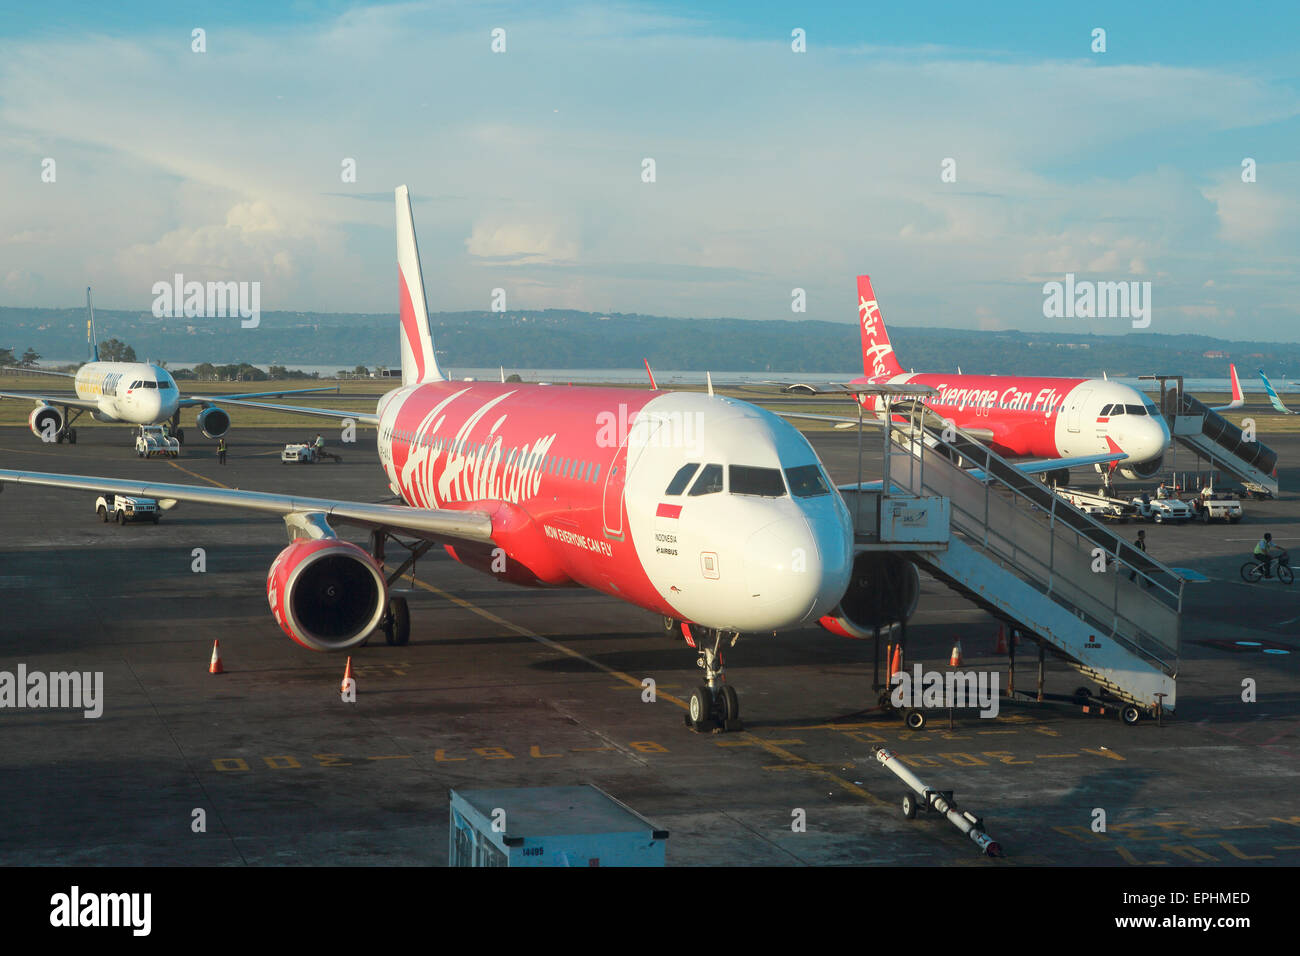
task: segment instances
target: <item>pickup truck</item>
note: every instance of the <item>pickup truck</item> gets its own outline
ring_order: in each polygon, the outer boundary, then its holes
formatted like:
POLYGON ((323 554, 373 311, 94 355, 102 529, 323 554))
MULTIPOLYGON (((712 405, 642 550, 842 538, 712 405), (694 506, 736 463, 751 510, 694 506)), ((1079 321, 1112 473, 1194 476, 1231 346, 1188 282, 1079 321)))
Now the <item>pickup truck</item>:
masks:
POLYGON ((153 426, 145 425, 140 427, 140 431, 136 438, 135 447, 138 456, 142 458, 158 455, 175 458, 179 455, 180 444, 178 440, 160 426, 153 426))
POLYGON ((157 525, 160 518, 160 510, 156 499, 123 495, 104 494, 96 500, 96 512, 104 523, 115 520, 120 526, 128 521, 150 520, 157 525))

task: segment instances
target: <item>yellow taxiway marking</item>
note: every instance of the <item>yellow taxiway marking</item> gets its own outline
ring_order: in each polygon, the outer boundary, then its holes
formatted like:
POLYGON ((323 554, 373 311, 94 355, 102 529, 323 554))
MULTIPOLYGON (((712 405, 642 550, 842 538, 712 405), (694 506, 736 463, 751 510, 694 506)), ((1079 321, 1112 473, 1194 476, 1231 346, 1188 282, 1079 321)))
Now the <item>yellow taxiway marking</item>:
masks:
MULTIPOLYGON (((411 578, 416 585, 494 623, 576 660, 583 662, 638 689, 644 688, 642 682, 628 674, 594 660, 560 643, 500 617, 442 589, 416 578, 411 578)), ((771 742, 748 732, 741 732, 743 740, 789 762, 793 767, 824 778, 865 801, 881 807, 892 805, 861 787, 771 742)), ((665 700, 685 710, 689 708, 686 702, 672 695, 657 692, 657 699, 665 700)))
POLYGON ((177 469, 195 478, 221 488, 228 489, 231 487, 213 479, 209 478, 191 471, 175 463, 169 459, 166 463, 172 467, 177 469))

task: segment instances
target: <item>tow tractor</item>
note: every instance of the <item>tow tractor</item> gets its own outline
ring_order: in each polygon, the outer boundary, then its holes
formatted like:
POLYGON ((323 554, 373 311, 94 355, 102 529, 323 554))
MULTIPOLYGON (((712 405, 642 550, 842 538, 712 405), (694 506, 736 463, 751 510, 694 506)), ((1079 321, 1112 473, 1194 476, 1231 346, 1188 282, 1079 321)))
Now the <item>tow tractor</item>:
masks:
POLYGON ((135 441, 135 447, 138 457, 144 458, 158 455, 174 458, 178 457, 180 445, 176 438, 171 435, 163 426, 155 425, 142 425, 135 441))
POLYGON ((1170 522, 1185 523, 1193 518, 1192 508, 1185 502, 1177 498, 1152 498, 1147 495, 1132 498, 1132 503, 1140 519, 1154 522, 1158 524, 1170 522))

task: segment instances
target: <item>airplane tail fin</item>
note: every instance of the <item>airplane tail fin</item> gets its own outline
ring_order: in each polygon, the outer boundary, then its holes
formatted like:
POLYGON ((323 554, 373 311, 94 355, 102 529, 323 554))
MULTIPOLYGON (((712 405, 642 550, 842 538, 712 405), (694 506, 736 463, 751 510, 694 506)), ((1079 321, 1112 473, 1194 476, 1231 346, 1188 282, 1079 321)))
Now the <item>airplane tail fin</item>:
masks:
POLYGON ((1285 414, 1292 414, 1291 410, 1286 407, 1266 376, 1262 369, 1258 369, 1258 373, 1262 381, 1271 403, 1275 410, 1285 414))
POLYGON ((869 378, 900 374, 904 372, 895 355, 868 275, 858 276, 859 310, 863 351, 864 373, 869 378))
POLYGON ((88 342, 92 361, 96 362, 100 361, 94 321, 93 307, 91 293, 91 287, 87 286, 87 299, 88 319, 87 328, 88 342))
POLYGON ((403 185, 396 188, 397 257, 399 272, 399 303, 402 381, 404 385, 445 380, 437 365, 432 333, 428 313, 408 188, 403 185))
MULTIPOLYGON (((1244 406, 1244 395, 1236 371, 1235 364, 1230 364, 1231 396, 1231 401, 1228 405, 1211 407, 1213 411, 1220 411, 1237 409, 1244 406)), ((1267 379, 1265 383, 1267 387, 1267 379)))

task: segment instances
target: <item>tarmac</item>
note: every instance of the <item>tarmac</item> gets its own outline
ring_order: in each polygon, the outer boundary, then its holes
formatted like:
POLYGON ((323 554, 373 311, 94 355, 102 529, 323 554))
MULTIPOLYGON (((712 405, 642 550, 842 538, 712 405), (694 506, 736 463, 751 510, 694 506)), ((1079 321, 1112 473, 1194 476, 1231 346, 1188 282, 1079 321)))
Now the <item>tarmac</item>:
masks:
MULTIPOLYGON (((288 539, 279 518, 183 503, 154 524, 102 524, 89 494, 9 485, 0 496, 0 670, 103 672, 103 714, 93 720, 72 709, 0 709, 0 864, 355 864, 444 865, 448 858, 448 789, 596 784, 669 833, 669 865, 1131 865, 1300 864, 1300 586, 1243 583, 1237 570, 1265 529, 1282 545, 1300 543, 1300 468, 1284 467, 1279 501, 1249 502, 1240 525, 1145 526, 1151 555, 1209 579, 1186 584, 1177 715, 1131 726, 1069 707, 1003 701, 996 719, 963 712, 915 731, 875 706, 873 643, 845 640, 818 629, 742 638, 728 656, 728 679, 740 692, 744 731, 696 734, 684 724, 684 701, 697 681, 696 656, 653 615, 584 589, 527 590, 496 582, 432 550, 414 570, 411 644, 392 648, 379 638, 353 651, 357 702, 339 697, 345 656, 312 653, 291 642, 270 617, 265 572, 288 539), (920 778, 980 817, 1007 855, 991 861, 938 816, 903 819, 901 782, 875 763, 873 747, 895 750, 920 778), (226 673, 208 674, 209 654, 219 638, 226 673), (1242 701, 1248 678, 1256 700, 1242 701)), ((285 466, 278 450, 316 427, 240 429, 236 420, 226 467, 194 429, 179 459, 139 460, 127 428, 83 428, 77 445, 44 445, 25 428, 0 428, 0 457, 9 468, 205 484, 367 501, 387 500, 371 432, 360 431, 357 444, 329 443, 343 462, 285 466)), ((908 632, 910 662, 945 671, 954 639, 961 639, 967 668, 1006 671, 991 617, 923 574, 921 601, 908 632)), ((856 432, 810 435, 837 482, 857 477, 856 432)), ((1048 663, 1047 689, 1065 695, 1088 682, 1062 663, 1048 663)), ((1300 462, 1300 438, 1264 436, 1285 462, 1300 462)), ((1022 689, 1037 679, 1033 647, 1023 649, 1015 678, 1022 689)), ((867 432, 865 478, 878 477, 878 433, 867 432)), ((363 532, 339 529, 364 547, 363 532)))

